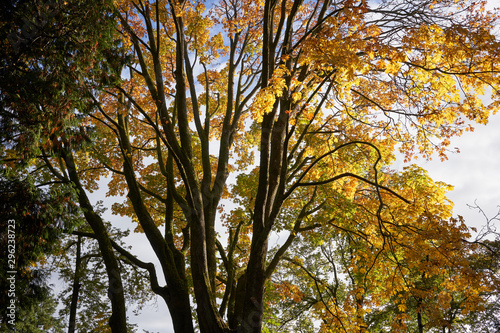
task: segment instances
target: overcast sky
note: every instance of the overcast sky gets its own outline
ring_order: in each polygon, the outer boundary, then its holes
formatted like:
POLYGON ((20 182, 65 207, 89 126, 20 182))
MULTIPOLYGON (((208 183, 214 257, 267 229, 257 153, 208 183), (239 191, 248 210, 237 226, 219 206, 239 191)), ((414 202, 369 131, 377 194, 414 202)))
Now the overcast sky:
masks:
POLYGON ((490 218, 497 214, 500 203, 500 113, 491 117, 488 125, 474 125, 475 129, 474 133, 466 133, 459 137, 451 140, 451 147, 458 147, 461 153, 448 155, 449 160, 442 162, 437 157, 430 161, 418 161, 419 165, 426 169, 434 180, 442 181, 454 186, 454 190, 449 193, 448 197, 455 203, 454 210, 454 215, 462 215, 466 220, 467 225, 476 226, 484 225, 486 221, 476 210, 472 210, 466 205, 472 205, 476 202, 490 218))

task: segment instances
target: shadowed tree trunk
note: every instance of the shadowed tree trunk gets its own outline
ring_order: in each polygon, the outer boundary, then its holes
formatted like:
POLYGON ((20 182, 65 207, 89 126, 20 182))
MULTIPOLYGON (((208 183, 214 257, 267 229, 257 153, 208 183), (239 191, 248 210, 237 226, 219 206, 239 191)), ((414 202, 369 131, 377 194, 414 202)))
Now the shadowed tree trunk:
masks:
POLYGON ((108 280, 108 296, 111 302, 112 314, 109 320, 110 327, 113 333, 122 333, 127 331, 126 320, 126 311, 124 291, 118 262, 113 251, 112 244, 103 221, 98 214, 94 212, 93 207, 88 198, 81 184, 72 153, 64 148, 61 152, 61 154, 65 162, 69 177, 76 189, 80 206, 84 213, 86 219, 96 236, 106 269, 108 280))
POLYGON ((70 307, 69 325, 68 329, 68 333, 74 333, 76 328, 76 321, 77 309, 80 285, 80 277, 81 255, 81 240, 82 240, 80 235, 78 235, 77 244, 76 256, 75 263, 75 269, 73 283, 72 297, 70 307))

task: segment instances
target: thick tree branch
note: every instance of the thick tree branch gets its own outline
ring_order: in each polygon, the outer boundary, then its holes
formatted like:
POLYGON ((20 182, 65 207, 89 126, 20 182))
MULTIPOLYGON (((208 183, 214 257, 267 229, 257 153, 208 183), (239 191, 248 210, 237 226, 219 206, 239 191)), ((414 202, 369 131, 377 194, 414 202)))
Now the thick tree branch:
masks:
MULTIPOLYGON (((153 291, 159 295, 164 295, 167 287, 161 287, 158 282, 156 270, 154 264, 147 262, 142 261, 121 246, 113 240, 111 240, 111 244, 115 250, 136 266, 146 270, 149 272, 151 285, 153 291)), ((77 231, 73 231, 72 234, 76 235, 90 238, 97 239, 96 234, 92 233, 77 231)))

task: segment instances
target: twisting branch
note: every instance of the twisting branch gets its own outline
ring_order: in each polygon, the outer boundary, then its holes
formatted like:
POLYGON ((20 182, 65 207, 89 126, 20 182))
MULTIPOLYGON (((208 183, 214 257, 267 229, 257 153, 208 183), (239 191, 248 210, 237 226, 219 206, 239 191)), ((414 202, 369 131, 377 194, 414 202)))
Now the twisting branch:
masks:
POLYGON ((324 286, 328 289, 330 289, 325 282, 322 281, 311 272, 302 264, 296 260, 293 259, 288 257, 284 257, 284 259, 302 269, 314 282, 316 290, 319 296, 321 301, 325 308, 332 317, 337 319, 341 325, 344 332, 348 332, 347 331, 341 319, 330 310, 330 307, 325 300, 321 291, 320 285, 324 286))
MULTIPOLYGON (((158 282, 157 276, 154 264, 149 262, 142 261, 121 246, 113 240, 111 240, 111 244, 116 251, 122 255, 133 264, 138 267, 146 270, 149 272, 152 289, 154 292, 160 295, 164 295, 167 287, 161 287, 158 282)), ((92 233, 77 231, 73 231, 72 234, 89 238, 97 239, 96 234, 92 233)))
POLYGON ((332 150, 324 154, 311 163, 298 179, 283 196, 283 199, 288 198, 297 187, 324 185, 346 177, 350 177, 355 178, 376 187, 377 191, 382 189, 397 197, 410 205, 411 202, 387 187, 379 184, 377 174, 378 174, 377 165, 381 158, 380 150, 374 145, 368 142, 360 141, 353 141, 338 146, 332 150), (325 180, 318 181, 302 182, 302 180, 306 177, 316 164, 325 158, 346 147, 355 144, 361 144, 370 146, 377 151, 378 155, 377 161, 374 163, 375 177, 375 181, 369 180, 361 176, 348 172, 343 173, 325 180))

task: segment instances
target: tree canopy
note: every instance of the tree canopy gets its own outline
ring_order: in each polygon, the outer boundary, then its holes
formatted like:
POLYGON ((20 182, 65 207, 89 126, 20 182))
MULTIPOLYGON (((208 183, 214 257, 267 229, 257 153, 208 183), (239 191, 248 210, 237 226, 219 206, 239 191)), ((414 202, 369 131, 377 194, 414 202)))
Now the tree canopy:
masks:
MULTIPOLYGON (((430 158, 434 153, 444 160, 450 151, 450 139, 473 129, 473 123, 485 124, 500 106, 500 44, 497 34, 498 12, 486 10, 486 2, 475 0, 362 1, 352 0, 272 0, 170 1, 118 0, 111 3, 96 1, 97 9, 77 1, 55 2, 60 9, 45 27, 73 27, 55 38, 41 32, 26 51, 14 38, 4 39, 9 47, 1 70, 11 84, 2 84, 2 160, 20 176, 30 174, 41 187, 68 186, 89 228, 66 231, 96 239, 106 272, 112 313, 109 323, 112 332, 126 332, 124 275, 118 257, 148 273, 151 290, 167 303, 175 332, 254 332, 273 331, 322 332, 429 331, 454 327, 486 309, 498 283, 498 265, 474 266, 483 255, 493 258, 497 247, 467 241, 471 233, 461 218, 452 216, 452 204, 445 196, 451 186, 431 179, 422 168, 412 165, 399 172, 390 168, 397 155, 410 162, 414 157, 430 158), (114 241, 111 231, 87 195, 95 190, 119 199, 110 207, 115 214, 130 218, 145 235, 160 264, 156 267, 114 241), (23 77, 29 76, 34 89, 21 89, 23 77), (280 242, 269 241, 279 234, 280 242)), ((2 30, 16 25, 7 21, 2 30)))

